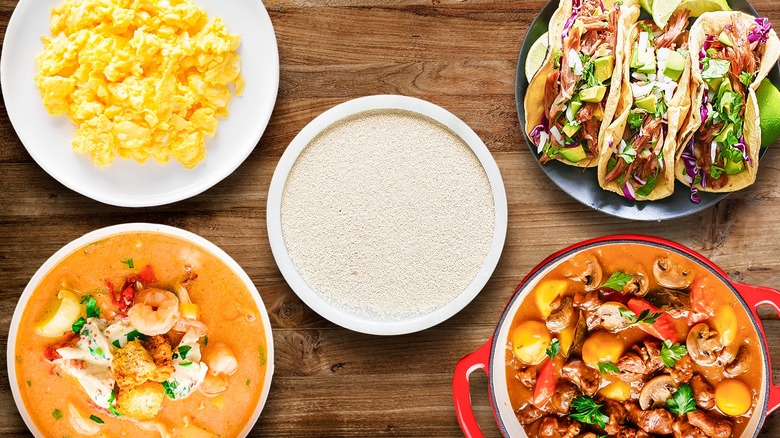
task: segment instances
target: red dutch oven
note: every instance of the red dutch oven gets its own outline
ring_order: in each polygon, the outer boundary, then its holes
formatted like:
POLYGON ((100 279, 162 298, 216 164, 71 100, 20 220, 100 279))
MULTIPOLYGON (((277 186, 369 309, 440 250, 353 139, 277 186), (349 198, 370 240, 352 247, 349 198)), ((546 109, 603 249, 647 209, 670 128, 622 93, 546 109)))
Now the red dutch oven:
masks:
POLYGON ((771 365, 763 326, 757 315, 757 306, 770 305, 780 314, 780 291, 740 283, 729 280, 725 272, 701 255, 685 246, 660 238, 636 235, 615 235, 588 240, 571 246, 550 256, 530 272, 521 282, 504 310, 493 336, 483 346, 460 360, 456 366, 453 381, 453 397, 457 418, 466 437, 483 437, 482 433, 473 414, 470 395, 469 375, 480 368, 488 375, 489 391, 493 412, 500 429, 505 436, 518 437, 527 437, 511 406, 506 383, 505 354, 509 329, 514 316, 521 304, 541 278, 563 261, 583 251, 610 245, 645 245, 676 253, 703 267, 724 283, 733 292, 735 308, 741 308, 748 314, 760 341, 761 361, 753 361, 752 366, 761 366, 761 380, 758 390, 758 401, 743 436, 757 437, 766 416, 780 406, 780 386, 773 384, 771 365))

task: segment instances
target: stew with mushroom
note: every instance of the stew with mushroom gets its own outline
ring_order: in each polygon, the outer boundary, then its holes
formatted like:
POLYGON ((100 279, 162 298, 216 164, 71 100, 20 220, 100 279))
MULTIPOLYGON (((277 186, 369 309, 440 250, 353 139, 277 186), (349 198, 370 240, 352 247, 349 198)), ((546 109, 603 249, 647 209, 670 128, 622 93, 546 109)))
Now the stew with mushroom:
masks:
POLYGON ((525 299, 511 323, 506 352, 507 384, 512 407, 529 437, 594 438, 604 436, 624 438, 671 436, 678 438, 721 438, 741 436, 757 404, 761 368, 749 366, 760 359, 759 344, 754 326, 727 286, 705 268, 673 252, 647 245, 621 245, 604 246, 584 251, 560 263, 544 276, 525 299))

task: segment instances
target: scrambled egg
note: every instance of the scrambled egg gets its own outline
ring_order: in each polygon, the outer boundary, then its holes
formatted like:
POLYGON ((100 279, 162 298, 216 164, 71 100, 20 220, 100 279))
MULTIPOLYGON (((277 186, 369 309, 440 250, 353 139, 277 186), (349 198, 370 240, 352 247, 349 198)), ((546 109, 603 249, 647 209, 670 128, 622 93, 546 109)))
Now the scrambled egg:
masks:
POLYGON ((51 38, 43 36, 44 51, 37 59, 36 83, 48 111, 53 114, 66 114, 78 127, 72 142, 73 149, 80 153, 90 152, 94 163, 101 167, 110 165, 115 156, 144 162, 150 156, 162 164, 172 157, 190 169, 205 158, 205 139, 215 134, 219 118, 227 117, 232 94, 242 92, 244 82, 240 75, 241 60, 236 51, 241 39, 229 33, 220 18, 209 21, 205 11, 186 0, 66 0, 53 8, 50 22, 51 38))

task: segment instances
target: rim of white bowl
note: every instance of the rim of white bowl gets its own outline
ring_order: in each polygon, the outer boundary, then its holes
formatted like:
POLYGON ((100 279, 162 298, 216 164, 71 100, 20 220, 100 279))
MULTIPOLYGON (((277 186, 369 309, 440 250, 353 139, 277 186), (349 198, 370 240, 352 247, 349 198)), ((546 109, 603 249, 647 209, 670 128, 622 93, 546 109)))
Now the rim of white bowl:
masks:
POLYGON ((269 189, 267 205, 267 224, 269 240, 273 255, 280 270, 286 281, 302 301, 324 318, 342 327, 358 332, 376 335, 398 335, 412 333, 432 327, 452 317, 472 301, 483 288, 493 273, 502 252, 507 230, 507 203, 505 190, 499 169, 493 157, 479 136, 464 122, 446 109, 421 99, 398 95, 374 95, 354 99, 335 106, 316 117, 299 132, 284 152, 276 168, 269 189), (293 263, 285 244, 281 223, 281 204, 284 187, 292 167, 308 144, 321 132, 344 118, 366 111, 392 109, 404 110, 420 114, 445 126, 457 135, 477 157, 487 176, 493 197, 494 213, 494 228, 490 246, 481 268, 467 287, 447 304, 427 314, 394 320, 377 320, 358 315, 327 301, 305 282, 293 263))
POLYGON ((38 284, 56 265, 73 252, 95 241, 120 234, 139 232, 148 232, 170 235, 190 242, 205 249, 225 263, 241 280, 249 290, 261 315, 266 337, 266 373, 260 398, 251 418, 240 434, 241 438, 247 436, 257 421, 267 400, 274 371, 274 351, 272 331, 268 314, 262 298, 250 278, 239 264, 223 250, 208 240, 194 233, 178 228, 166 225, 147 223, 127 223, 107 227, 92 231, 68 243, 52 255, 35 273, 26 286, 16 306, 10 325, 7 348, 7 365, 10 384, 15 404, 27 426, 35 437, 44 437, 32 420, 22 399, 17 383, 15 354, 18 328, 25 308, 38 284))

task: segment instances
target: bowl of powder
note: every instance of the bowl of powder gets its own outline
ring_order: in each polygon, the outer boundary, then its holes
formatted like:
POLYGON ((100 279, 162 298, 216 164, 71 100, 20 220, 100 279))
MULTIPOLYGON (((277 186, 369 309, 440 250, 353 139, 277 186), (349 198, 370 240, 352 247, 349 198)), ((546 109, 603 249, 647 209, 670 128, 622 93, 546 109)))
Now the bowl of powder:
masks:
POLYGON ((310 122, 293 140, 280 159, 270 185, 267 209, 267 226, 272 253, 286 281, 302 301, 326 319, 347 329, 375 335, 395 335, 415 332, 436 325, 460 311, 479 293, 494 271, 503 247, 507 226, 507 207, 505 190, 498 167, 484 143, 468 125, 447 110, 420 99, 394 95, 379 95, 354 99, 331 108, 310 122))

